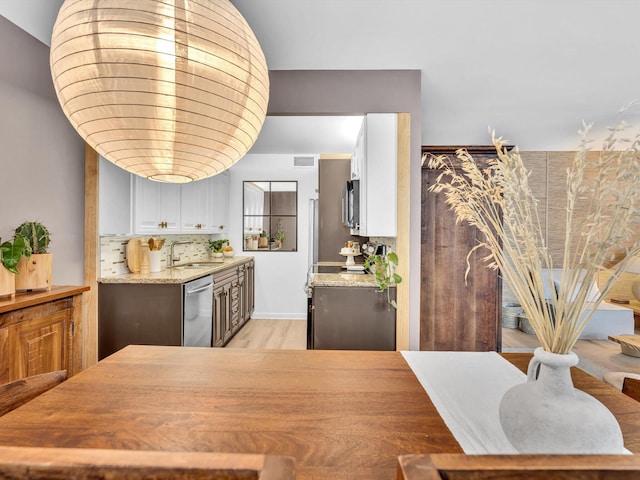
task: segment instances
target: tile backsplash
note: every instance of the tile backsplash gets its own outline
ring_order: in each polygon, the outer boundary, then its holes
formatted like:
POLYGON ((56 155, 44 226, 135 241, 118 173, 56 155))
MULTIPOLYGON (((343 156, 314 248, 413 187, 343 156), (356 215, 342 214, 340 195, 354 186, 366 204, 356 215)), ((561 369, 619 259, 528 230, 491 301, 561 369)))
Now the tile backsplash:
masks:
MULTIPOLYGON (((100 278, 106 278, 131 273, 127 266, 126 255, 126 248, 128 241, 134 238, 143 238, 147 239, 151 236, 146 237, 139 235, 134 236, 106 236, 100 237, 100 278)), ((162 253, 161 268, 164 269, 169 265, 170 246, 173 241, 187 241, 193 243, 174 246, 174 255, 181 258, 175 263, 184 263, 207 259, 210 255, 210 250, 208 246, 211 235, 184 235, 162 235, 154 236, 155 239, 165 238, 165 243, 161 251, 162 253)))

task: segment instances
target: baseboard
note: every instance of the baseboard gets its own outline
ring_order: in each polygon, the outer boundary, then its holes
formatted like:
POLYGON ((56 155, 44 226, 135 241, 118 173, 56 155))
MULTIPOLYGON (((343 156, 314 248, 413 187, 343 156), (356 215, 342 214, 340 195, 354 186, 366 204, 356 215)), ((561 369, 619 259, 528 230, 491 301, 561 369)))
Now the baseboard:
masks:
POLYGON ((251 315, 251 319, 260 320, 297 320, 306 321, 306 316, 302 317, 298 314, 281 314, 265 313, 255 312, 251 315))

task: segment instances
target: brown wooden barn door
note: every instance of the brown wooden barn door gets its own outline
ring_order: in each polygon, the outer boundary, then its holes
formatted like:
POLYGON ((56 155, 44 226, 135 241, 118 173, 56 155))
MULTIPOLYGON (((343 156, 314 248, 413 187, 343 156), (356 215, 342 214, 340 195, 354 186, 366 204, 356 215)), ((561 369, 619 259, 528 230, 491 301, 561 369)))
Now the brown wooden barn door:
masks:
MULTIPOLYGON (((429 169, 426 161, 422 168, 421 231, 421 292, 420 323, 420 350, 478 351, 501 351, 500 313, 501 309, 501 282, 498 272, 488 268, 483 260, 487 250, 478 249, 469 259, 469 272, 465 278, 467 266, 467 254, 478 242, 480 234, 476 228, 464 223, 456 223, 455 214, 445 202, 444 194, 436 194, 428 190, 435 183, 440 171, 429 169)), ((496 157, 494 147, 466 147, 477 162, 496 157)), ((423 147, 423 153, 444 154, 448 155, 454 166, 458 163, 454 153, 459 147, 423 147)))

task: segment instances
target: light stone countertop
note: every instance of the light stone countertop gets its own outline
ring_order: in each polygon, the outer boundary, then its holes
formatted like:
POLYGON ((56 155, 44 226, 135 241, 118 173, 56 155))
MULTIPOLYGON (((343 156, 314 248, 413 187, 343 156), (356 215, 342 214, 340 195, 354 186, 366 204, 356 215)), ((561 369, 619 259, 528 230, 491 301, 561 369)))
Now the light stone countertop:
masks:
POLYGON ((372 274, 364 274, 346 273, 347 272, 338 274, 316 273, 312 274, 310 287, 377 287, 375 280, 375 276, 372 274))
MULTIPOLYGON (((314 273, 311 275, 310 284, 311 287, 377 287, 374 274, 350 273, 345 269, 342 273, 314 273)), ((318 265, 343 266, 344 262, 318 262, 318 265)))
POLYGON ((215 263, 208 259, 204 260, 194 261, 191 263, 207 263, 203 267, 190 268, 178 266, 168 268, 159 272, 146 274, 136 273, 132 273, 110 277, 106 277, 98 279, 98 283, 120 283, 143 284, 161 284, 184 283, 228 268, 237 265, 251 261, 255 257, 249 256, 235 256, 229 258, 225 257, 223 262, 215 263))

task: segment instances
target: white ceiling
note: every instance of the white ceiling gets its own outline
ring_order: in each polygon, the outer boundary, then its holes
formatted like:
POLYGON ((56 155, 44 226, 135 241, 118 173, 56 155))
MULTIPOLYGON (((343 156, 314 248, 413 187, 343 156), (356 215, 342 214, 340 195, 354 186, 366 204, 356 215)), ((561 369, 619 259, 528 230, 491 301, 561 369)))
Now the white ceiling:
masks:
POLYGON ((262 154, 349 154, 353 152, 358 134, 363 120, 363 116, 345 116, 341 117, 329 116, 302 116, 298 117, 268 116, 257 140, 249 153, 262 154))
MULTIPOLYGON (((640 68, 635 60, 640 49, 637 21, 640 16, 640 2, 624 0, 232 0, 256 33, 272 70, 303 69, 413 69, 422 71, 422 144, 486 144, 490 140, 486 129, 490 126, 523 149, 565 150, 577 146, 576 132, 582 120, 595 121, 600 133, 613 122, 618 108, 640 97, 640 68)), ((62 0, 1 0, 0 13, 47 44, 55 14, 62 0)))
MULTIPOLYGON (((363 116, 298 116, 292 117, 280 116, 274 117, 268 116, 259 136, 249 153, 256 154, 349 154, 353 151, 362 121, 363 116)), ((44 43, 49 45, 54 21, 58 11, 64 0, 1 0, 0 5, 0 13, 14 23, 44 43)))

